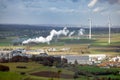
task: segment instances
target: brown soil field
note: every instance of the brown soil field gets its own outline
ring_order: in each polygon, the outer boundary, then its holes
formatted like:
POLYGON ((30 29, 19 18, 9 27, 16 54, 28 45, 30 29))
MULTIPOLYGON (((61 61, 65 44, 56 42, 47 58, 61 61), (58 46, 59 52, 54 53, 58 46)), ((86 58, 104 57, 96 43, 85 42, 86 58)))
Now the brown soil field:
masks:
POLYGON ((60 74, 56 72, 50 71, 40 71, 42 72, 37 72, 29 74, 31 75, 43 77, 54 78, 60 78, 69 79, 73 79, 73 75, 60 73, 60 74))

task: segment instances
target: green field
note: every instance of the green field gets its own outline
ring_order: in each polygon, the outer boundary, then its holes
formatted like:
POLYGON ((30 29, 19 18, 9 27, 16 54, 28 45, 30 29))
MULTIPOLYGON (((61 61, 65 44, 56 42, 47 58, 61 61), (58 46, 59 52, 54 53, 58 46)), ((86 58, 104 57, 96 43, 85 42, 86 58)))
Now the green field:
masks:
MULTIPOLYGON (((100 35, 102 34, 98 35, 93 35, 92 39, 90 40, 91 39, 87 39, 87 37, 79 39, 75 38, 74 37, 70 39, 71 38, 66 37, 62 37, 56 41, 52 41, 50 45, 57 45, 72 44, 90 44, 96 46, 106 46, 110 44, 108 44, 108 34, 100 35)), ((18 37, 7 37, 5 38, 0 38, 0 46, 7 46, 12 45, 13 41, 14 40, 20 38, 18 37)), ((110 45, 116 45, 118 44, 119 46, 120 42, 120 36, 119 38, 120 34, 118 33, 116 34, 111 34, 111 44, 110 45)), ((41 42, 39 46, 47 46, 47 44, 41 44, 41 42)))
MULTIPOLYGON (((65 68, 60 68, 50 67, 44 66, 35 62, 30 62, 26 63, 22 62, 18 62, 14 63, 2 63, 0 64, 8 66, 10 67, 10 71, 8 72, 0 72, 0 80, 75 80, 73 79, 67 79, 59 78, 61 79, 55 78, 51 79, 53 78, 39 77, 31 75, 30 74, 30 73, 44 71, 51 71, 58 72, 56 71, 61 70, 62 73, 67 74, 74 75, 74 72, 72 70, 74 68, 78 70, 76 71, 82 71, 87 73, 85 74, 88 74, 92 72, 98 72, 113 71, 111 72, 117 71, 120 69, 118 68, 111 68, 109 69, 101 68, 94 66, 79 66, 79 65, 75 67, 73 67, 71 66, 72 69, 70 70, 67 69, 67 68, 63 69, 65 68), (26 66, 28 68, 26 69, 20 69, 15 67, 20 65, 22 66, 26 66), (27 73, 24 75, 19 74, 22 72, 23 72, 27 73)), ((120 76, 118 75, 101 75, 96 77, 105 77, 109 78, 108 77, 112 78, 116 78, 120 79, 120 76)), ((80 78, 74 79, 77 80, 88 80, 88 77, 86 76, 81 75, 80 78)), ((89 77, 90 80, 94 80, 92 79, 96 76, 92 76, 94 77, 89 77)), ((70 66, 69 68, 70 69, 70 66)))
MULTIPOLYGON (((57 42, 52 41, 50 45, 49 46, 46 42, 45 44, 41 43, 32 45, 28 45, 32 48, 30 49, 36 49, 50 47, 71 47, 75 46, 74 47, 78 46, 80 48, 84 46, 86 46, 87 49, 88 45, 91 47, 87 50, 92 54, 101 54, 101 53, 105 54, 114 55, 114 54, 116 55, 120 54, 119 46, 120 44, 120 36, 119 38, 120 34, 118 33, 116 34, 111 34, 111 44, 108 44, 108 34, 100 35, 95 35, 91 36, 93 37, 90 41, 90 39, 83 38, 85 39, 78 39, 72 38, 74 39, 70 39, 67 37, 61 37, 61 38, 57 40, 57 42)), ((4 39, 0 39, 0 48, 14 48, 12 49, 20 48, 24 48, 27 46, 23 45, 25 46, 19 45, 13 46, 12 43, 13 40, 19 38, 17 37, 8 37, 4 39)))
MULTIPOLYGON (((81 71, 83 71, 87 73, 87 74, 92 73, 101 72, 105 72, 110 71, 111 72, 115 72, 120 70, 120 68, 109 68, 111 69, 107 68, 109 69, 105 68, 101 68, 94 66, 78 66, 78 69, 81 71)), ((109 78, 109 77, 113 79, 114 78, 120 79, 119 73, 118 75, 112 74, 114 75, 100 75, 96 77, 100 77, 101 79, 101 77, 106 78, 104 77, 108 78, 109 78)), ((94 76, 95 78, 95 75, 94 76)))
MULTIPOLYGON (((5 65, 10 67, 10 72, 0 72, 0 80, 10 80, 8 79, 13 80, 21 80, 21 78, 24 79, 29 78, 33 80, 49 80, 50 78, 41 77, 31 76, 30 73, 44 71, 52 71, 57 72, 59 69, 60 71, 61 69, 62 73, 73 74, 73 72, 65 69, 57 68, 50 67, 44 66, 40 64, 34 62, 30 62, 26 63, 16 62, 18 63, 0 63, 0 64, 5 65), (20 69, 15 67, 17 66, 25 66, 28 68, 26 69, 20 69), (25 72, 27 74, 23 75, 20 75, 21 72, 25 72), (7 75, 7 77, 6 77, 2 75, 7 75)), ((64 80, 66 79, 62 79, 60 80, 64 80)), ((53 79, 56 80, 58 79, 53 79)))

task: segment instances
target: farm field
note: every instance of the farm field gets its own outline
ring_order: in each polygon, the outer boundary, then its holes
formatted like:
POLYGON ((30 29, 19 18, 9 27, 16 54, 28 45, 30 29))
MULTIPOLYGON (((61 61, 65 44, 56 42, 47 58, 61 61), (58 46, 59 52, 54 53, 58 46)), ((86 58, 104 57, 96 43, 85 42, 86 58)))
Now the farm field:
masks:
MULTIPOLYGON (((58 42, 51 42, 51 44, 50 45, 46 44, 42 44, 42 43, 35 45, 29 45, 30 47, 30 49, 41 49, 56 48, 66 48, 64 47, 70 48, 74 48, 72 49, 76 48, 86 50, 86 51, 91 53, 92 54, 101 54, 101 53, 109 55, 116 55, 120 53, 120 34, 112 34, 111 37, 111 44, 108 44, 108 38, 106 38, 107 34, 105 35, 99 35, 99 38, 98 35, 95 35, 93 36, 94 38, 90 40, 88 39, 75 39, 63 38, 65 37, 58 39, 58 42)), ((12 46, 12 42, 11 44, 12 40, 16 37, 11 37, 4 39, 0 39, 0 46, 1 50, 3 48, 9 48, 14 49, 21 48, 25 48, 28 46, 24 45, 20 45, 12 46)), ((81 54, 80 52, 79 54, 81 54)))
MULTIPOLYGON (((30 79, 31 80, 50 80, 50 78, 40 77, 30 75, 30 73, 33 73, 43 71, 50 71, 51 73, 54 72, 58 72, 56 71, 61 70, 63 74, 66 74, 73 75, 73 73, 74 72, 70 71, 64 69, 58 68, 47 67, 40 64, 34 62, 24 63, 19 62, 17 63, 0 63, 3 65, 9 66, 10 68, 10 72, 0 72, 0 80, 16 80, 27 79, 28 77, 28 80, 30 79), (28 68, 26 69, 19 69, 15 67, 20 65, 22 66, 26 66, 28 68), (21 72, 25 72, 27 74, 23 75, 20 75, 21 72), (5 77, 6 74, 7 77, 5 77)), ((67 80, 65 79, 60 79, 63 80, 67 80)), ((58 78, 54 79, 54 80, 58 80, 56 79, 58 78)), ((72 79, 67 79, 70 80, 72 79)))
MULTIPOLYGON (((73 75, 74 75, 74 71, 72 71, 73 68, 74 70, 74 68, 78 70, 79 71, 87 72, 87 74, 95 72, 101 72, 110 71, 114 72, 119 70, 119 68, 116 68, 106 69, 93 66, 78 66, 71 68, 71 70, 67 70, 69 69, 51 67, 44 66, 35 62, 30 62, 26 63, 22 62, 18 62, 14 63, 15 62, 11 63, 2 63, 0 64, 5 65, 10 67, 10 71, 8 72, 0 72, 0 80, 59 80, 57 79, 62 80, 74 80, 73 75), (40 76, 40 72, 44 73, 44 72, 48 72, 44 74, 46 74, 50 75, 54 77, 45 77, 43 76, 47 76, 47 75, 42 76, 44 75, 41 74, 40 76), (24 66, 28 67, 25 69, 20 69, 15 67, 21 65, 19 66, 24 66), (60 70, 61 72, 60 74, 62 75, 59 77, 54 78, 56 77, 55 76, 56 75, 57 75, 58 71, 60 70), (65 78, 66 77, 62 77, 63 74, 69 75, 69 77, 65 78), (23 72, 26 74, 21 74, 23 72), (38 75, 36 74, 35 76, 35 73, 38 73, 38 75), (55 72, 56 74, 55 74, 52 73, 55 72)), ((89 77, 90 80, 94 80, 92 79, 96 76, 90 76, 91 77, 84 76, 86 75, 80 75, 80 77, 75 79, 76 80, 88 80, 89 77)), ((98 77, 116 78, 120 79, 120 76, 118 75, 99 75, 101 76, 97 76, 98 77)), ((68 68, 70 69, 70 67, 68 68)))

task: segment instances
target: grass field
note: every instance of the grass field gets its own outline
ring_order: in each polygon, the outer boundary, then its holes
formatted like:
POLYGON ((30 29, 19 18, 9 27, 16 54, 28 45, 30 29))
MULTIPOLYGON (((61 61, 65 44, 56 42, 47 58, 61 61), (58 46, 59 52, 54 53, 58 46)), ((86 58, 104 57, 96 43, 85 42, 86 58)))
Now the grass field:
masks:
POLYGON ((110 70, 111 71, 118 71, 120 69, 118 68, 109 68, 111 69, 107 68, 109 69, 104 68, 100 68, 95 66, 78 66, 79 70, 82 70, 88 72, 102 72, 110 70))
MULTIPOLYGON (((58 48, 71 47, 69 48, 73 47, 71 48, 75 47, 73 48, 77 47, 79 50, 80 48, 83 49, 86 47, 86 49, 89 45, 91 47, 87 50, 92 54, 102 54, 100 53, 106 54, 110 54, 115 55, 113 54, 117 55, 115 54, 120 54, 120 45, 119 47, 120 43, 120 34, 111 34, 111 44, 108 44, 108 34, 104 34, 106 35, 93 35, 93 38, 91 40, 87 39, 71 39, 64 37, 63 37, 57 40, 59 41, 55 42, 51 42, 51 44, 50 45, 46 44, 42 44, 42 43, 35 45, 30 45, 30 48, 33 49, 38 49, 42 48, 40 49, 45 49, 53 47, 58 48)), ((26 46, 19 45, 15 46, 12 46, 12 40, 13 40, 18 37, 9 37, 5 39, 0 39, 0 48, 14 48, 12 49, 21 48, 26 48, 26 46)))
MULTIPOLYGON (((94 66, 79 66, 77 67, 79 71, 82 71, 87 73, 88 74, 102 72, 107 72, 112 71, 110 72, 115 72, 120 70, 120 68, 109 68, 111 69, 107 68, 109 69, 105 68, 101 68, 94 66)), ((112 75, 96 75, 97 76, 96 77, 102 78, 107 78, 116 79, 114 78, 120 79, 120 76, 118 75, 114 75, 116 74, 112 75)), ((93 77, 92 77, 89 78, 93 79, 94 76, 95 77, 95 76, 95 75, 94 74, 93 77)), ((106 80, 107 79, 105 79, 105 80, 106 80)))
POLYGON ((11 72, 0 72, 0 80, 22 80, 22 78, 25 77, 17 73, 11 72))
MULTIPOLYGON (((50 67, 44 66, 40 64, 33 62, 23 63, 25 62, 18 62, 16 63, 0 63, 0 64, 9 66, 10 67, 10 71, 8 72, 0 72, 0 80, 25 80, 23 79, 28 80, 75 80, 73 79, 67 79, 59 78, 61 79, 55 78, 52 79, 52 78, 41 77, 30 75, 30 73, 44 71, 51 71, 58 72, 56 71, 61 70, 62 73, 67 74, 73 75, 75 73, 73 72, 72 71, 61 68, 50 67), (26 66, 28 68, 26 69, 20 69, 15 67, 20 65, 22 66, 26 66), (24 72, 27 74, 23 75, 19 74, 22 72, 24 72)), ((77 69, 81 71, 88 72, 88 73, 91 72, 102 72, 110 70, 111 71, 115 71, 119 70, 119 68, 115 68, 107 69, 101 68, 94 66, 77 66, 77 69)), ((120 80, 120 76, 116 75, 103 75, 99 76, 96 77, 104 77, 119 78, 120 80)), ((80 78, 75 79, 78 80, 88 80, 88 77, 85 76, 82 76, 81 74, 80 78)), ((94 77, 89 77, 90 79, 92 80, 93 78, 94 77)))
MULTIPOLYGON (((64 70, 66 69, 56 68, 44 66, 40 64, 34 62, 30 62, 26 63, 16 62, 18 63, 0 63, 0 64, 5 65, 10 67, 10 72, 0 72, 0 80, 9 80, 7 79, 16 80, 21 80, 21 78, 26 79, 24 78, 29 78, 35 80, 47 80, 51 78, 39 77, 29 75, 30 73, 44 71, 51 71, 58 72, 56 71, 61 70, 63 74, 64 73, 71 74, 73 75, 73 72, 72 71, 64 70), (25 66, 28 68, 26 69, 20 69, 15 67, 17 66, 25 66), (25 72, 27 74, 23 75, 20 75, 21 72, 25 72), (3 74, 8 75, 8 77, 7 78, 1 75, 5 75, 3 74), (17 76, 14 76, 15 75, 17 76)), ((66 79, 62 79, 60 80, 64 80, 66 79)), ((57 80, 56 78, 55 80, 57 80)))

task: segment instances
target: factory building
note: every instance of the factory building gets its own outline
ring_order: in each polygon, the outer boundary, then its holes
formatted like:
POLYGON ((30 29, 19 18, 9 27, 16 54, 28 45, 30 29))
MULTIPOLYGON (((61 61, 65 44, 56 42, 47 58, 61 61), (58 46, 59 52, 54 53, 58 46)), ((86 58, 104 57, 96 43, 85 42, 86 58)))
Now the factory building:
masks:
POLYGON ((97 64, 102 63, 100 62, 106 58, 106 55, 102 54, 98 54, 94 55, 95 54, 91 55, 93 54, 89 55, 90 54, 86 55, 64 55, 60 57, 62 58, 66 58, 68 61, 68 63, 74 64, 75 60, 76 62, 77 60, 78 64, 87 64, 92 65, 93 64, 97 64))

